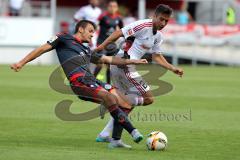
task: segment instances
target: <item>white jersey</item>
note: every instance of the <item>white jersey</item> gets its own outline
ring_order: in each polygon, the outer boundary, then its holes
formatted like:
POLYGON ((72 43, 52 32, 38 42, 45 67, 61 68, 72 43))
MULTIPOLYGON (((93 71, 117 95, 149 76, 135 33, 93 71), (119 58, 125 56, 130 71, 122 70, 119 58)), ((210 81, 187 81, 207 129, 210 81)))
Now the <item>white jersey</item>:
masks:
POLYGON ((97 23, 98 19, 98 17, 99 17, 101 13, 101 9, 98 7, 94 7, 94 8, 90 5, 85 6, 82 7, 75 13, 74 18, 75 20, 79 20, 84 19, 89 20, 95 23, 97 23))
POLYGON ((22 7, 24 0, 10 0, 9 4, 10 2, 10 7, 14 9, 20 10, 22 7))
POLYGON ((153 34, 153 28, 152 19, 146 19, 144 20, 140 20, 130 24, 126 26, 121 29, 123 33, 125 39, 126 39, 131 36, 135 37, 135 39, 132 45, 128 51, 128 53, 130 57, 130 59, 141 59, 141 58, 145 53, 156 54, 161 54, 161 50, 160 46, 163 40, 162 33, 159 31, 156 32, 156 34, 153 34))
MULTIPOLYGON (((153 34, 153 28, 152 19, 147 19, 143 20, 140 20, 130 24, 121 29, 123 33, 125 39, 126 39, 131 36, 135 37, 134 41, 132 45, 129 49, 128 52, 129 57, 130 55, 130 59, 141 59, 142 57, 145 53, 156 54, 161 54, 161 50, 160 46, 163 40, 162 37, 162 33, 159 31, 156 32, 156 34, 153 34)), ((122 93, 127 94, 135 94, 140 96, 145 94, 146 92, 150 90, 150 86, 146 83, 139 73, 135 70, 135 65, 128 65, 128 67, 122 68, 115 65, 111 65, 110 72, 111 70, 111 78, 113 82, 113 85, 117 87, 122 93)), ((120 50, 117 55, 117 56, 122 57, 125 51, 121 50, 120 50)))

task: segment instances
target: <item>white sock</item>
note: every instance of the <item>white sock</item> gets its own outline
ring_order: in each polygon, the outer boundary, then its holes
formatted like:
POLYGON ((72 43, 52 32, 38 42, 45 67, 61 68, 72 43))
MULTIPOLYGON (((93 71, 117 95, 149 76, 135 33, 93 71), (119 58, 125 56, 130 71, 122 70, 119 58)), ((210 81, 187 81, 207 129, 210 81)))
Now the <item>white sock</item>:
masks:
POLYGON ((116 143, 114 144, 119 143, 122 141, 120 140, 115 140, 113 139, 112 138, 111 143, 116 143))
POLYGON ((113 129, 113 125, 114 119, 113 120, 112 116, 104 128, 100 133, 99 135, 102 137, 107 137, 111 135, 109 134, 111 134, 113 129))
POLYGON ((128 94, 126 95, 130 103, 134 106, 139 106, 143 105, 144 101, 144 98, 143 97, 136 94, 128 94))

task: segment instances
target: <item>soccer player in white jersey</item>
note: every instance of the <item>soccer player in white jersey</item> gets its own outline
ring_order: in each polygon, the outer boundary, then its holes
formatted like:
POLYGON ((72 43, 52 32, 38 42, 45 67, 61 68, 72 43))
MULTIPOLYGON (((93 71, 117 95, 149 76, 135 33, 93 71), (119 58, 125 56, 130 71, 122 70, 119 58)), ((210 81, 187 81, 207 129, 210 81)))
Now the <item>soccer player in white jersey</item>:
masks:
MULTIPOLYGON (((94 22, 96 24, 98 24, 98 17, 101 15, 102 11, 98 6, 99 6, 99 0, 89 0, 89 4, 85 6, 83 6, 74 14, 73 19, 74 17, 74 21, 71 25, 69 29, 69 32, 73 34, 74 34, 76 24, 81 20, 88 20, 94 22)), ((96 48, 97 38, 97 33, 95 32, 92 39, 91 43, 89 43, 89 45, 91 49, 96 48)))
POLYGON ((99 0, 89 0, 89 5, 84 6, 79 9, 74 15, 74 20, 78 22, 79 21, 83 19, 93 21, 91 22, 97 23, 98 19, 98 18, 102 12, 100 8, 98 7, 99 3, 99 0))
MULTIPOLYGON (((155 10, 154 15, 152 19, 146 19, 137 21, 126 26, 121 29, 116 31, 111 35, 100 45, 94 50, 98 52, 102 50, 110 43, 115 41, 121 37, 123 37, 126 39, 130 37, 134 37, 134 41, 127 51, 128 58, 133 59, 140 59, 146 53, 151 53, 154 61, 158 64, 178 75, 181 77, 183 74, 183 70, 168 63, 162 54, 161 48, 161 44, 163 40, 163 36, 161 31, 167 24, 170 18, 172 13, 172 9, 167 5, 159 4, 155 10)), ((134 65, 130 65, 127 67, 123 68, 116 66, 111 66, 111 75, 115 86, 126 93, 131 102, 134 106, 147 105, 153 103, 153 96, 150 90, 150 88, 136 70, 134 65), (125 87, 121 84, 127 85, 125 87)), ((116 131, 112 128, 113 124, 113 120, 111 119, 103 130, 99 135, 95 141, 101 142, 106 141, 106 138, 110 135, 109 131, 119 132, 119 140, 121 137, 121 128, 116 131)), ((117 56, 123 57, 125 52, 120 50, 117 56)))

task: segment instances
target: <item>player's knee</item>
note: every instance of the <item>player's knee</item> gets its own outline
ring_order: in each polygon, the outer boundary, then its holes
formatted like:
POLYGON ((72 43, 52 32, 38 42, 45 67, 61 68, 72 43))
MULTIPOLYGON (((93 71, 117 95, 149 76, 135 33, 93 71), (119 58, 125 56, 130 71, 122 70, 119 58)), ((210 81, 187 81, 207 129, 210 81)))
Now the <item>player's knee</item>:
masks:
POLYGON ((142 105, 149 105, 153 103, 154 102, 154 98, 152 97, 147 97, 145 98, 144 99, 144 104, 142 105))
POLYGON ((119 103, 117 102, 117 98, 112 94, 109 93, 105 95, 103 99, 105 104, 111 105, 119 103))

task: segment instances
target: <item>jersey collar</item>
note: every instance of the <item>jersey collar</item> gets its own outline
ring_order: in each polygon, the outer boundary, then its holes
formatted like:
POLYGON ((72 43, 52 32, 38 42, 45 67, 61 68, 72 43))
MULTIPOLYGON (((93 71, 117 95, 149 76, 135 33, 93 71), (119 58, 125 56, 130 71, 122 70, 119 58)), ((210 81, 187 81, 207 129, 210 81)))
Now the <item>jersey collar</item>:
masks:
POLYGON ((114 14, 110 14, 109 12, 106 12, 107 15, 113 19, 119 17, 120 14, 118 12, 114 14))
POLYGON ((82 44, 82 40, 76 36, 75 35, 73 36, 74 38, 78 43, 82 44))

